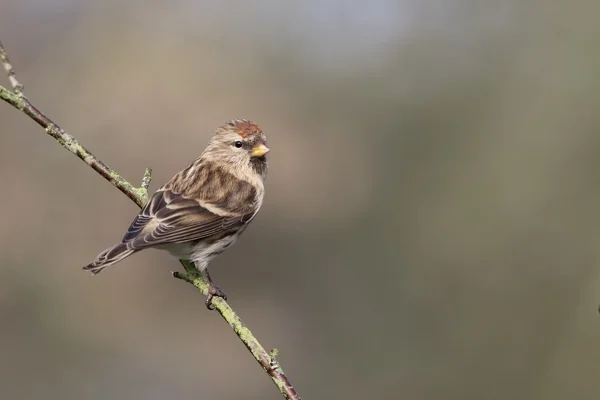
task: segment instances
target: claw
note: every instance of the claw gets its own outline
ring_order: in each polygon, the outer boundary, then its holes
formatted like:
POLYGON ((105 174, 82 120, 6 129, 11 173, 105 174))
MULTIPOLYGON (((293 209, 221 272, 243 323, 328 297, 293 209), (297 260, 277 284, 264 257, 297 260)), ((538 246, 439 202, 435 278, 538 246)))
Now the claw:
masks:
POLYGON ((212 300, 215 296, 223 298, 225 300, 227 300, 227 296, 220 288, 215 285, 214 285, 211 280, 210 284, 207 297, 205 301, 205 303, 206 307, 210 310, 214 310, 215 308, 213 304, 212 305, 212 300))

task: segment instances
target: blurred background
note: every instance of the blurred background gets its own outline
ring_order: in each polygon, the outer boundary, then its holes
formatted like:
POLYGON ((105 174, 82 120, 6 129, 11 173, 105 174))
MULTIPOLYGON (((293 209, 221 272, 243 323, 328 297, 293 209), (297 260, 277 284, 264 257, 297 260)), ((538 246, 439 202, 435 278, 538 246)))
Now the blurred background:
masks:
MULTIPOLYGON (((408 0, 360 2, 329 0, 290 3, 275 1, 145 1, 4 0, 0 8, 0 36, 31 101, 125 178, 138 185, 145 167, 154 167, 153 191, 202 152, 215 128, 233 118, 250 118, 263 127, 272 149, 266 199, 261 213, 236 246, 212 263, 212 276, 229 295, 230 303, 266 348, 280 348, 280 362, 304 399, 597 399, 600 394, 600 317, 596 311, 600 298, 600 133, 600 57, 600 3, 593 1, 408 0)), ((3 102, 0 106, 0 182, 3 186, 0 219, 0 397, 8 399, 279 399, 279 393, 225 323, 203 307, 204 298, 189 285, 170 278, 169 271, 181 268, 166 252, 144 251, 93 278, 79 269, 106 247, 119 240, 138 210, 132 202, 49 137, 27 117, 3 102)))

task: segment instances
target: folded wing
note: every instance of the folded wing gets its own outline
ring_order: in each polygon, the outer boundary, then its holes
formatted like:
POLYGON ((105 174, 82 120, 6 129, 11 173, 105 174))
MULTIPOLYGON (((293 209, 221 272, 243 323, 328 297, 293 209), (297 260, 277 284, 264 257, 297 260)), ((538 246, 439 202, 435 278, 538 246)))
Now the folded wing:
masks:
POLYGON ((122 240, 130 248, 136 250, 168 243, 182 243, 202 239, 237 228, 249 222, 251 215, 246 214, 230 213, 220 215, 210 211, 207 206, 202 206, 199 202, 185 198, 180 195, 169 190, 161 190, 156 192, 149 203, 133 222, 122 240))

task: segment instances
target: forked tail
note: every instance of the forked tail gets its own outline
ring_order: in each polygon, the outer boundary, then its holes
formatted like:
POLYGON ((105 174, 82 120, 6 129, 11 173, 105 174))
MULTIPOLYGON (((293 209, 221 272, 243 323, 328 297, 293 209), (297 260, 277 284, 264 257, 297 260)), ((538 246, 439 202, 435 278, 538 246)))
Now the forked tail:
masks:
POLYGON ((98 255, 94 261, 83 268, 85 270, 89 270, 93 275, 97 274, 103 270, 103 269, 120 261, 137 251, 133 249, 128 248, 125 243, 120 243, 116 245, 108 248, 98 255))

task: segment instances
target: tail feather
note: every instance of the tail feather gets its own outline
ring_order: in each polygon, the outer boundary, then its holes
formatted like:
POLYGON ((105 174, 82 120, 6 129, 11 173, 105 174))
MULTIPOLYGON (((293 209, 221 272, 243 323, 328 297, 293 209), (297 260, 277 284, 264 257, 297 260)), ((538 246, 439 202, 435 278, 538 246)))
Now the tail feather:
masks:
POLYGON ((129 256, 137 251, 133 249, 128 248, 125 243, 120 243, 108 248, 98 255, 94 261, 83 268, 84 270, 88 270, 94 275, 99 273, 105 268, 118 262, 129 256))

